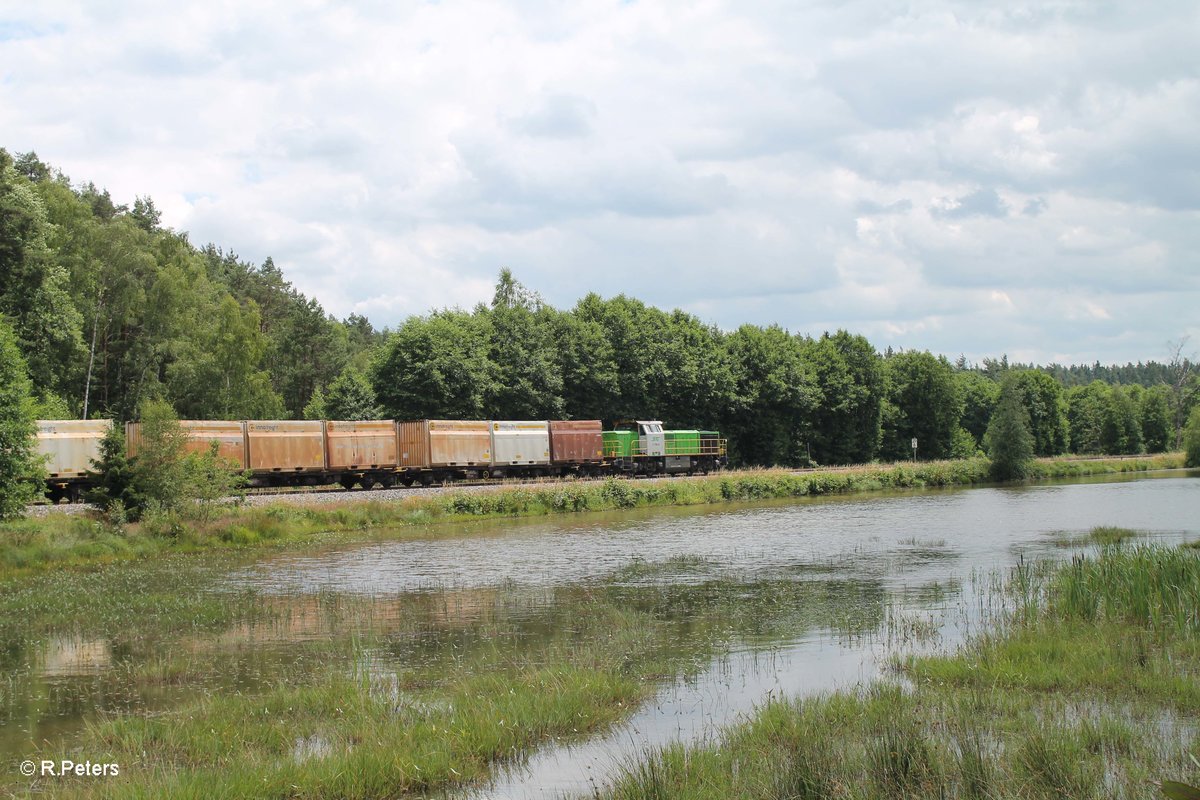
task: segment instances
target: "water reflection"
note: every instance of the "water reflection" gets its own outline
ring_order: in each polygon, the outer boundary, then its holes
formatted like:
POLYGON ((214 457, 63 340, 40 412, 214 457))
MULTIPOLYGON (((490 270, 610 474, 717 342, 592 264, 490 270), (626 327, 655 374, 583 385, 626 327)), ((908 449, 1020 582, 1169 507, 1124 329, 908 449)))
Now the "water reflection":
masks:
MULTIPOLYGON (((615 763, 650 744, 708 735, 770 697, 823 691, 871 679, 896 646, 921 648, 958 641, 976 618, 980 596, 970 577, 1026 559, 1066 557, 1062 542, 1098 524, 1148 529, 1167 542, 1200 532, 1200 481, 1175 478, 1006 489, 960 490, 777 503, 729 510, 685 509, 622 516, 596 515, 469 528, 466 535, 424 541, 380 542, 262 558, 247 564, 226 556, 106 568, 88 579, 125 585, 132 603, 151 595, 141 612, 94 619, 82 608, 69 625, 40 626, 29 620, 0 621, 0 753, 16 759, 66 740, 87 720, 108 713, 149 713, 203 694, 263 691, 282 682, 302 683, 335 665, 352 671, 367 663, 382 692, 418 670, 469 669, 478 664, 532 664, 564 648, 592 648, 606 636, 605 614, 639 614, 656 638, 642 660, 661 671, 662 690, 624 723, 593 740, 546 747, 479 794, 490 797, 549 796, 562 791, 585 792, 605 778, 615 763), (203 610, 193 625, 180 627, 163 608, 185 593, 203 610)), ((296 759, 320 758, 331 745, 322 739, 298 739, 296 759)), ((50 596, 67 577, 52 576, 38 583, 39 596, 50 596)))

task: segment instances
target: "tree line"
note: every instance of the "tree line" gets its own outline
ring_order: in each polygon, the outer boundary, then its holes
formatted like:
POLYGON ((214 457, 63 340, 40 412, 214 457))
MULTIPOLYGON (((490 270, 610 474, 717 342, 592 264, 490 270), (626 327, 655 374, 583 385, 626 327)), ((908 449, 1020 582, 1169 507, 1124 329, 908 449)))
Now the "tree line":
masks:
POLYGON ((975 365, 920 351, 879 351, 864 336, 841 330, 814 337, 771 326, 746 325, 727 333, 681 310, 664 311, 623 294, 606 298, 591 293, 566 310, 553 308, 502 269, 491 303, 411 317, 392 331, 378 330, 358 314, 339 321, 289 283, 270 259, 255 266, 213 245, 193 246, 186 235, 163 227, 152 199, 139 197, 127 208, 90 183, 77 185, 30 153, 12 156, 0 148, 0 321, 28 378, 30 418, 135 417, 148 402, 165 403, 183 419, 330 418, 660 419, 670 427, 719 429, 729 438, 732 463, 771 465, 841 464, 912 458, 911 440, 918 440, 917 459, 964 457, 988 449, 988 431, 1004 384, 1022 409, 1036 455, 1156 452, 1180 447, 1185 422, 1200 396, 1200 379, 1179 347, 1167 363, 1074 367, 1010 364, 1005 356, 975 365))

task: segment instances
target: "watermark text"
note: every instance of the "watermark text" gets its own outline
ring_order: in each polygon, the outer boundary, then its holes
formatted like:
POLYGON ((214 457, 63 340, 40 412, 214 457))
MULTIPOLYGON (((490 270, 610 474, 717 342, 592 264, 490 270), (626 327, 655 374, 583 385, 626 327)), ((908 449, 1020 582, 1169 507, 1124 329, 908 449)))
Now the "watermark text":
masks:
POLYGON ((57 760, 45 760, 35 761, 30 758, 19 763, 19 771, 24 777, 117 777, 120 773, 120 766, 116 763, 95 762, 88 760, 79 762, 67 759, 57 760))

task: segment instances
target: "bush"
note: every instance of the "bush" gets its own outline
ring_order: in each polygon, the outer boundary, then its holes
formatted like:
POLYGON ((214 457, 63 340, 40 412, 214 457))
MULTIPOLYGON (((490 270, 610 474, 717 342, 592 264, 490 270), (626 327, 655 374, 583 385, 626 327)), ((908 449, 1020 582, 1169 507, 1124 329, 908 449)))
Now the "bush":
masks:
POLYGON ((1183 432, 1183 440, 1185 451, 1185 466, 1192 467, 1200 467, 1200 404, 1191 411, 1183 432))
POLYGON ((141 406, 141 437, 135 455, 128 458, 125 438, 116 425, 102 443, 101 458, 97 463, 97 487, 88 497, 111 513, 118 508, 132 521, 152 513, 156 523, 150 527, 164 531, 176 531, 180 516, 208 519, 215 505, 242 492, 247 482, 247 475, 217 455, 216 442, 207 453, 186 453, 187 435, 170 405, 161 401, 149 401, 141 406))

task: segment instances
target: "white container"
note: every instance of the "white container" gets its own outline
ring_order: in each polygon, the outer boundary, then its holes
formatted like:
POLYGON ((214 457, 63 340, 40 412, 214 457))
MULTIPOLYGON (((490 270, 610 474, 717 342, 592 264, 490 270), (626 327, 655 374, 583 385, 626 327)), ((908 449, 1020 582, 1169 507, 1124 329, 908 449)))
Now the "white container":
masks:
POLYGON ((38 420, 37 446, 40 454, 47 456, 46 467, 50 479, 81 478, 94 468, 92 462, 99 459, 101 442, 112 426, 112 420, 38 420))
POLYGON ((491 437, 492 465, 497 467, 506 466, 541 465, 550 464, 550 448, 549 425, 547 421, 491 421, 491 437))

